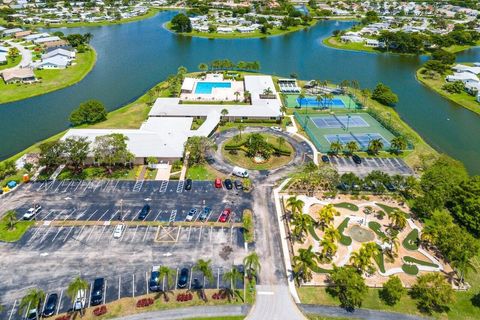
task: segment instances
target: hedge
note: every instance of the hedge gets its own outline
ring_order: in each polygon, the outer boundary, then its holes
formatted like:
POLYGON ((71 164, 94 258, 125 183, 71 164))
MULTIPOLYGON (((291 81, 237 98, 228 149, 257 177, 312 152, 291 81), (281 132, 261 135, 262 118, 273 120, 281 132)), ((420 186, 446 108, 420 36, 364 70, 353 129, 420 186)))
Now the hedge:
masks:
POLYGON ((291 155, 291 151, 289 150, 283 149, 273 146, 272 146, 275 152, 283 156, 289 156, 291 155))
POLYGON ((385 233, 381 231, 381 224, 375 221, 372 221, 368 222, 368 227, 377 234, 378 237, 382 239, 387 236, 385 234, 385 233))
POLYGON ((417 229, 413 229, 405 238, 402 243, 403 247, 409 250, 413 251, 418 250, 419 245, 419 236, 418 231, 417 229))
POLYGON ((338 227, 337 229, 339 232, 341 236, 341 238, 339 242, 344 245, 347 246, 351 245, 352 241, 352 240, 350 237, 343 234, 344 229, 346 228, 350 219, 350 218, 346 217, 343 221, 338 227))
POLYGON ((410 256, 404 256, 403 259, 405 262, 410 263, 426 266, 438 268, 439 266, 436 264, 426 261, 420 260, 410 256))
POLYGON ((414 264, 404 264, 402 265, 402 269, 406 274, 413 275, 417 275, 419 271, 418 267, 414 264))

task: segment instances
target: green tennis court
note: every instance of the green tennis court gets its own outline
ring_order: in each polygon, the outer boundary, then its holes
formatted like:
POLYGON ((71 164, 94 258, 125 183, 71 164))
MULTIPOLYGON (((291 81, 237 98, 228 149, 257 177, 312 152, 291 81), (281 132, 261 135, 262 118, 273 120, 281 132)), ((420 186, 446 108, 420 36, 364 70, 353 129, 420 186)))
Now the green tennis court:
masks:
POLYGON ((383 143, 383 149, 386 150, 390 148, 390 142, 395 136, 371 116, 366 113, 340 114, 342 115, 304 114, 295 112, 295 117, 297 124, 303 128, 309 136, 312 141, 320 152, 329 152, 331 142, 339 141, 344 145, 351 141, 355 141, 361 150, 367 150, 369 141, 375 139, 380 139, 383 143))
POLYGON ((284 102, 288 108, 301 108, 324 109, 355 109, 359 108, 357 104, 347 95, 334 95, 332 99, 327 99, 323 97, 318 101, 317 96, 307 95, 302 99, 299 98, 299 95, 292 94, 284 95, 284 102))

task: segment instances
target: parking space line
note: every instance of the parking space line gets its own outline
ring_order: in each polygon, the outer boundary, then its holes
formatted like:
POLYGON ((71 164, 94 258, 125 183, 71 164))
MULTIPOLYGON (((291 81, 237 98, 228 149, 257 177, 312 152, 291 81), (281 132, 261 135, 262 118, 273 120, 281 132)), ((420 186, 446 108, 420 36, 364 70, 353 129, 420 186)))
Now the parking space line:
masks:
POLYGON ((132 274, 132 296, 134 299, 135 295, 135 274, 132 274))
POLYGON ((230 244, 233 244, 233 228, 234 230, 233 225, 230 229, 230 244))
POLYGON ((154 221, 158 221, 158 218, 162 211, 163 210, 159 210, 158 214, 157 215, 154 220, 154 221))
POLYGON ((101 189, 104 191, 106 191, 109 186, 113 180, 107 180, 107 182, 103 188, 101 189))
POLYGON ((103 304, 105 304, 106 300, 106 295, 107 283, 107 279, 105 279, 105 283, 103 297, 103 304))
POLYGON ((49 215, 50 217, 50 213, 51 215, 54 211, 55 213, 55 210, 50 211, 42 220, 41 218, 41 221, 45 221, 46 220, 49 215))
POLYGON ((92 191, 94 192, 103 184, 103 180, 99 180, 97 184, 96 183, 92 191))
POLYGON ((191 289, 192 277, 193 279, 192 266, 190 269, 189 285, 189 289, 191 289))
POLYGON ((148 234, 149 229, 149 225, 147 225, 146 231, 143 238, 142 242, 145 242, 147 234, 148 234))
POLYGON ((177 210, 172 210, 171 213, 169 220, 170 223, 174 221, 175 221, 176 216, 177 212, 177 210))
POLYGON ((111 192, 115 191, 117 186, 120 181, 118 180, 117 180, 114 186, 113 185, 113 189, 112 187, 110 191, 111 192))
POLYGON ((65 193, 72 184, 73 184, 74 180, 70 180, 70 183, 68 183, 64 190, 60 191, 63 193, 65 193))
POLYGON ((176 192, 178 193, 182 193, 184 189, 184 185, 185 181, 184 180, 180 180, 178 183, 176 192))
POLYGON ((131 242, 135 241, 134 240, 139 226, 137 225, 135 229, 134 233, 131 240, 129 241, 131 242))
POLYGON ((118 289, 118 301, 121 297, 121 275, 119 276, 118 289))
POLYGON ((76 192, 79 187, 86 181, 82 180, 80 181, 78 182, 80 183, 78 183, 73 191, 76 192))
POLYGON ((146 289, 147 295, 149 294, 149 290, 148 279, 148 271, 145 272, 146 285, 146 289))
POLYGON ((88 307, 90 307, 91 303, 91 292, 93 285, 93 281, 92 281, 89 288, 88 293, 87 300, 88 298, 88 307))
POLYGON ((63 292, 63 288, 60 293, 60 297, 58 301, 59 301, 59 302, 56 308, 56 315, 58 315, 60 308, 60 306, 62 302, 63 292))
POLYGON ((101 216, 97 221, 101 221, 102 219, 109 210, 108 208, 101 216))
POLYGON ((122 234, 121 239, 120 237, 120 242, 123 241, 123 240, 125 236, 125 235, 129 229, 130 228, 126 227, 122 234))
POLYGON ((144 181, 145 180, 137 180, 135 183, 135 184, 133 188, 132 192, 140 192, 142 188, 144 181))
POLYGON ((217 289, 219 289, 220 279, 220 268, 217 268, 217 289))
POLYGON ((63 240, 64 243, 68 237, 73 229, 75 228, 72 226, 63 240))
POLYGON ((202 237, 202 234, 203 226, 200 226, 200 229, 198 242, 200 242, 202 237))
POLYGON ((10 313, 10 315, 8 319, 9 320, 12 318, 17 302, 17 300, 15 300, 11 310, 10 313))
POLYGON ((210 242, 212 242, 213 227, 212 225, 210 228, 210 242))
POLYGON ((160 187, 159 192, 162 193, 166 192, 168 187, 169 181, 167 180, 163 180, 160 187))
POLYGON ((102 237, 104 233, 108 226, 106 225, 104 225, 100 234, 97 239, 98 242, 102 237))
POLYGON ((86 241, 89 241, 90 238, 93 233, 94 229, 95 231, 96 226, 93 226, 91 231, 87 237, 86 241))
POLYGON ((86 191, 89 187, 92 182, 93 181, 88 181, 88 182, 84 189, 83 188, 83 192, 87 192, 86 191))
POLYGON ((189 226, 188 236, 187 237, 187 241, 190 241, 190 237, 192 226, 189 226))

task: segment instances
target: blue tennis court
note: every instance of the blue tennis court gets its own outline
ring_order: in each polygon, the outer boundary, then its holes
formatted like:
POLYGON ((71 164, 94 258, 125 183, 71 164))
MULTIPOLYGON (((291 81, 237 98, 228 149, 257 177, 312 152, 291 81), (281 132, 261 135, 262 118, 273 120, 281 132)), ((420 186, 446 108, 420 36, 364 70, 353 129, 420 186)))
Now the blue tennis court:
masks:
POLYGON ((350 116, 348 115, 338 115, 340 116, 332 115, 328 115, 326 116, 311 117, 312 122, 319 128, 347 128, 345 127, 351 128, 355 127, 357 128, 364 127, 368 127, 370 126, 361 116, 357 115, 350 116))
POLYGON ((342 100, 338 98, 330 99, 324 99, 320 100, 320 101, 313 97, 306 97, 302 99, 298 98, 297 97, 297 102, 299 106, 306 106, 322 108, 328 108, 332 107, 339 108, 346 108, 345 104, 342 100))
POLYGON ((330 144, 334 142, 339 141, 344 145, 349 142, 354 141, 358 143, 361 148, 368 148, 369 142, 375 139, 380 139, 383 143, 383 148, 386 149, 390 147, 390 142, 386 139, 379 133, 357 133, 355 134, 351 133, 346 134, 332 134, 324 135, 325 138, 330 144))

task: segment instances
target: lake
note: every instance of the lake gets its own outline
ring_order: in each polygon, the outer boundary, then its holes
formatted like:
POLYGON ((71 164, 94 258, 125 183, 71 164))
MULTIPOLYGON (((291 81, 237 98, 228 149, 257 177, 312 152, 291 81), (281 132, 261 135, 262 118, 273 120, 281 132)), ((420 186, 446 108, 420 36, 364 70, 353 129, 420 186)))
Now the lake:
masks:
MULTIPOLYGON (((0 160, 9 157, 36 142, 68 128, 69 113, 82 102, 89 99, 100 99, 111 111, 134 100, 151 87, 176 71, 181 64, 194 72, 200 63, 218 59, 260 61, 262 72, 285 76, 295 73, 302 79, 325 79, 337 83, 343 80, 358 80, 361 86, 373 88, 379 81, 388 85, 399 95, 400 101, 396 108, 402 118, 436 149, 464 162, 471 173, 480 174, 480 117, 473 113, 448 101, 415 81, 415 71, 427 58, 421 57, 379 54, 336 50, 324 46, 321 41, 336 29, 344 29, 351 26, 352 22, 324 21, 307 30, 281 36, 263 39, 214 40, 176 36, 162 27, 176 12, 163 12, 152 18, 128 24, 87 28, 59 29, 66 33, 92 33, 94 37, 91 43, 98 53, 97 64, 90 74, 78 84, 55 92, 21 101, 0 105, 0 160)), ((480 61, 480 49, 476 48, 459 54, 458 61, 480 61)))

